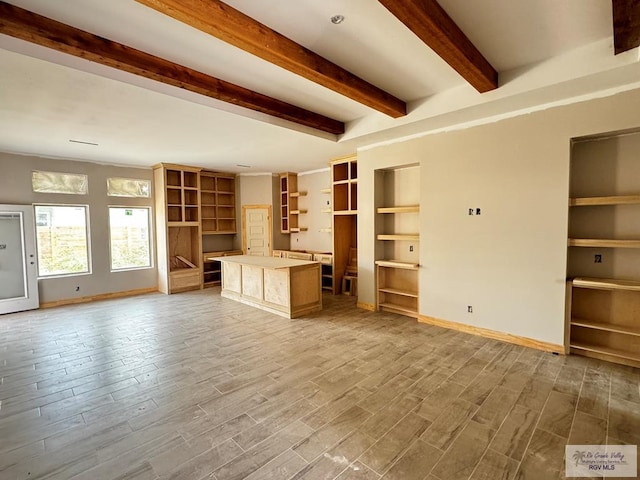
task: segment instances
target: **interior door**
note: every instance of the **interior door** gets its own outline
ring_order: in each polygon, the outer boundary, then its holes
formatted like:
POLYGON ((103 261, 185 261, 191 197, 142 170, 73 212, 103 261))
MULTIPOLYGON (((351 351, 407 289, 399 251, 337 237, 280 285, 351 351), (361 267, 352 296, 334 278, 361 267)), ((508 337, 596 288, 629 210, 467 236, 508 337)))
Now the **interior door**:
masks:
POLYGON ((33 206, 0 205, 0 314, 39 308, 39 303, 33 212, 33 206))
POLYGON ((270 256, 271 252, 271 229, 270 206, 243 206, 243 249, 246 255, 263 256, 270 256))

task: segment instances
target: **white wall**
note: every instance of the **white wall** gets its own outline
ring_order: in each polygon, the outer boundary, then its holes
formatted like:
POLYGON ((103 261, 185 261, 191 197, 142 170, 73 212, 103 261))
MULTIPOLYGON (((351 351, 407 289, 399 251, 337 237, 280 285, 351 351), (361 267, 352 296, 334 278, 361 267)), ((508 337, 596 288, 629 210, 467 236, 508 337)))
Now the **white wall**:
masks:
MULTIPOLYGON (((110 271, 108 223, 108 206, 113 205, 133 206, 153 206, 153 198, 142 199, 107 197, 106 182, 108 177, 138 178, 152 180, 152 169, 118 167, 84 162, 15 155, 0 152, 0 204, 13 204, 30 205, 36 203, 69 204, 89 205, 90 246, 91 250, 92 270, 90 274, 44 279, 39 280, 40 303, 102 294, 157 287, 157 268, 115 272, 110 271), (88 195, 70 195, 33 193, 31 182, 31 174, 33 170, 86 174, 89 180, 88 195)), ((152 225, 151 232, 155 231, 152 225)))
POLYGON ((375 304, 374 265, 375 251, 374 228, 374 170, 415 163, 420 164, 420 314, 562 345, 564 337, 564 304, 566 271, 569 168, 572 138, 640 127, 640 89, 609 97, 551 109, 469 129, 426 136, 358 152, 359 177, 358 190, 359 303, 375 304), (468 208, 482 208, 481 216, 468 216, 468 208), (467 313, 467 305, 473 305, 473 314, 467 313))

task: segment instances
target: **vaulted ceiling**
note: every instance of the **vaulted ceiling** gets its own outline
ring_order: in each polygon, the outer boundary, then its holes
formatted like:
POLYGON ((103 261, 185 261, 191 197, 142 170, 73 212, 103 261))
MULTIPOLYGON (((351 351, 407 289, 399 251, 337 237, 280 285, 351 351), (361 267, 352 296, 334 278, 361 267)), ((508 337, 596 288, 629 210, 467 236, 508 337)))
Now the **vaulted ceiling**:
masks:
POLYGON ((237 172, 302 171, 323 167, 330 158, 400 137, 457 128, 551 106, 640 87, 640 7, 632 0, 613 0, 613 4, 604 0, 530 0, 522 3, 509 0, 431 0, 411 1, 389 0, 309 0, 257 2, 253 0, 64 0, 14 0, 0 3, 0 151, 131 165, 148 166, 161 161, 181 163, 237 172), (329 18, 341 14, 345 20, 336 26, 329 18))

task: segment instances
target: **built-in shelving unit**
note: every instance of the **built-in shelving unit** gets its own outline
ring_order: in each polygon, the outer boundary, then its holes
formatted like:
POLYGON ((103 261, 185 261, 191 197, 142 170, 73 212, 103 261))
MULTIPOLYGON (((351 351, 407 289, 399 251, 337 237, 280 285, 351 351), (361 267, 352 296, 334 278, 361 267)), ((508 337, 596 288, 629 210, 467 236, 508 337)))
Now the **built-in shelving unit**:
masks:
POLYGON ((199 193, 200 183, 200 169, 170 164, 159 164, 154 167, 157 252, 158 274, 158 289, 165 294, 201 288, 201 264, 200 201, 199 193))
POLYGON ((418 265, 405 262, 389 260, 376 261, 377 291, 377 303, 378 309, 409 316, 417 318, 418 308, 418 296, 417 277, 418 265))
POLYGON ((633 366, 640 367, 640 245, 640 188, 640 166, 635 152, 640 148, 640 133, 618 137, 613 136, 574 143, 572 153, 571 178, 571 192, 569 218, 567 304, 567 348, 569 352, 633 366))
POLYGON ((298 191, 297 182, 297 174, 287 172, 280 174, 280 206, 281 222, 280 227, 281 233, 293 233, 307 231, 307 228, 300 225, 299 219, 301 215, 307 214, 307 210, 299 208, 299 197, 307 196, 307 192, 303 191, 298 191))
POLYGON ((375 171, 376 200, 379 205, 376 209, 376 238, 379 242, 376 248, 376 299, 377 309, 417 318, 419 291, 418 287, 419 255, 415 245, 420 239, 417 232, 419 225, 419 205, 410 201, 419 201, 419 166, 395 168, 375 171))
POLYGON ((204 171, 200 171, 200 197, 202 221, 202 235, 217 234, 236 234, 236 224, 235 193, 235 176, 232 174, 204 171))
POLYGON ((354 156, 349 156, 331 162, 333 213, 335 215, 348 215, 357 214, 357 158, 354 156))
POLYGON ((333 279, 332 286, 334 294, 342 293, 343 278, 347 275, 350 280, 351 292, 356 291, 357 281, 357 267, 354 263, 353 253, 357 251, 357 208, 358 204, 357 185, 357 158, 354 154, 336 159, 330 162, 331 180, 332 226, 330 230, 323 230, 333 232, 333 279))

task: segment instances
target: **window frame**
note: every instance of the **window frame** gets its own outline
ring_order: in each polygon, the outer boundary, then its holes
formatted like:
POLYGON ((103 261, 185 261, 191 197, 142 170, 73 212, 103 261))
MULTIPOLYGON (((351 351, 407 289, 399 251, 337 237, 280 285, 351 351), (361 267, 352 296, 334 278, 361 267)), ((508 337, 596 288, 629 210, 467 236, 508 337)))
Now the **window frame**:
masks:
POLYGON ((109 255, 109 268, 111 273, 115 273, 140 270, 155 269, 154 260, 153 229, 152 216, 153 212, 151 206, 142 205, 140 206, 132 206, 117 204, 119 205, 108 205, 107 208, 108 235, 109 255), (111 217, 111 208, 116 209, 145 209, 148 213, 147 222, 148 220, 148 234, 149 256, 149 265, 137 267, 113 268, 113 258, 111 232, 112 234, 111 217))
POLYGON ((93 273, 92 250, 90 215, 90 206, 86 204, 56 203, 33 203, 34 215, 35 222, 34 227, 36 235, 36 257, 38 261, 37 267, 37 278, 42 280, 90 275, 93 273), (42 275, 40 271, 40 255, 39 251, 40 247, 38 239, 37 226, 37 207, 61 207, 76 208, 80 207, 84 208, 85 218, 85 233, 87 248, 87 271, 80 272, 58 273, 42 275))

